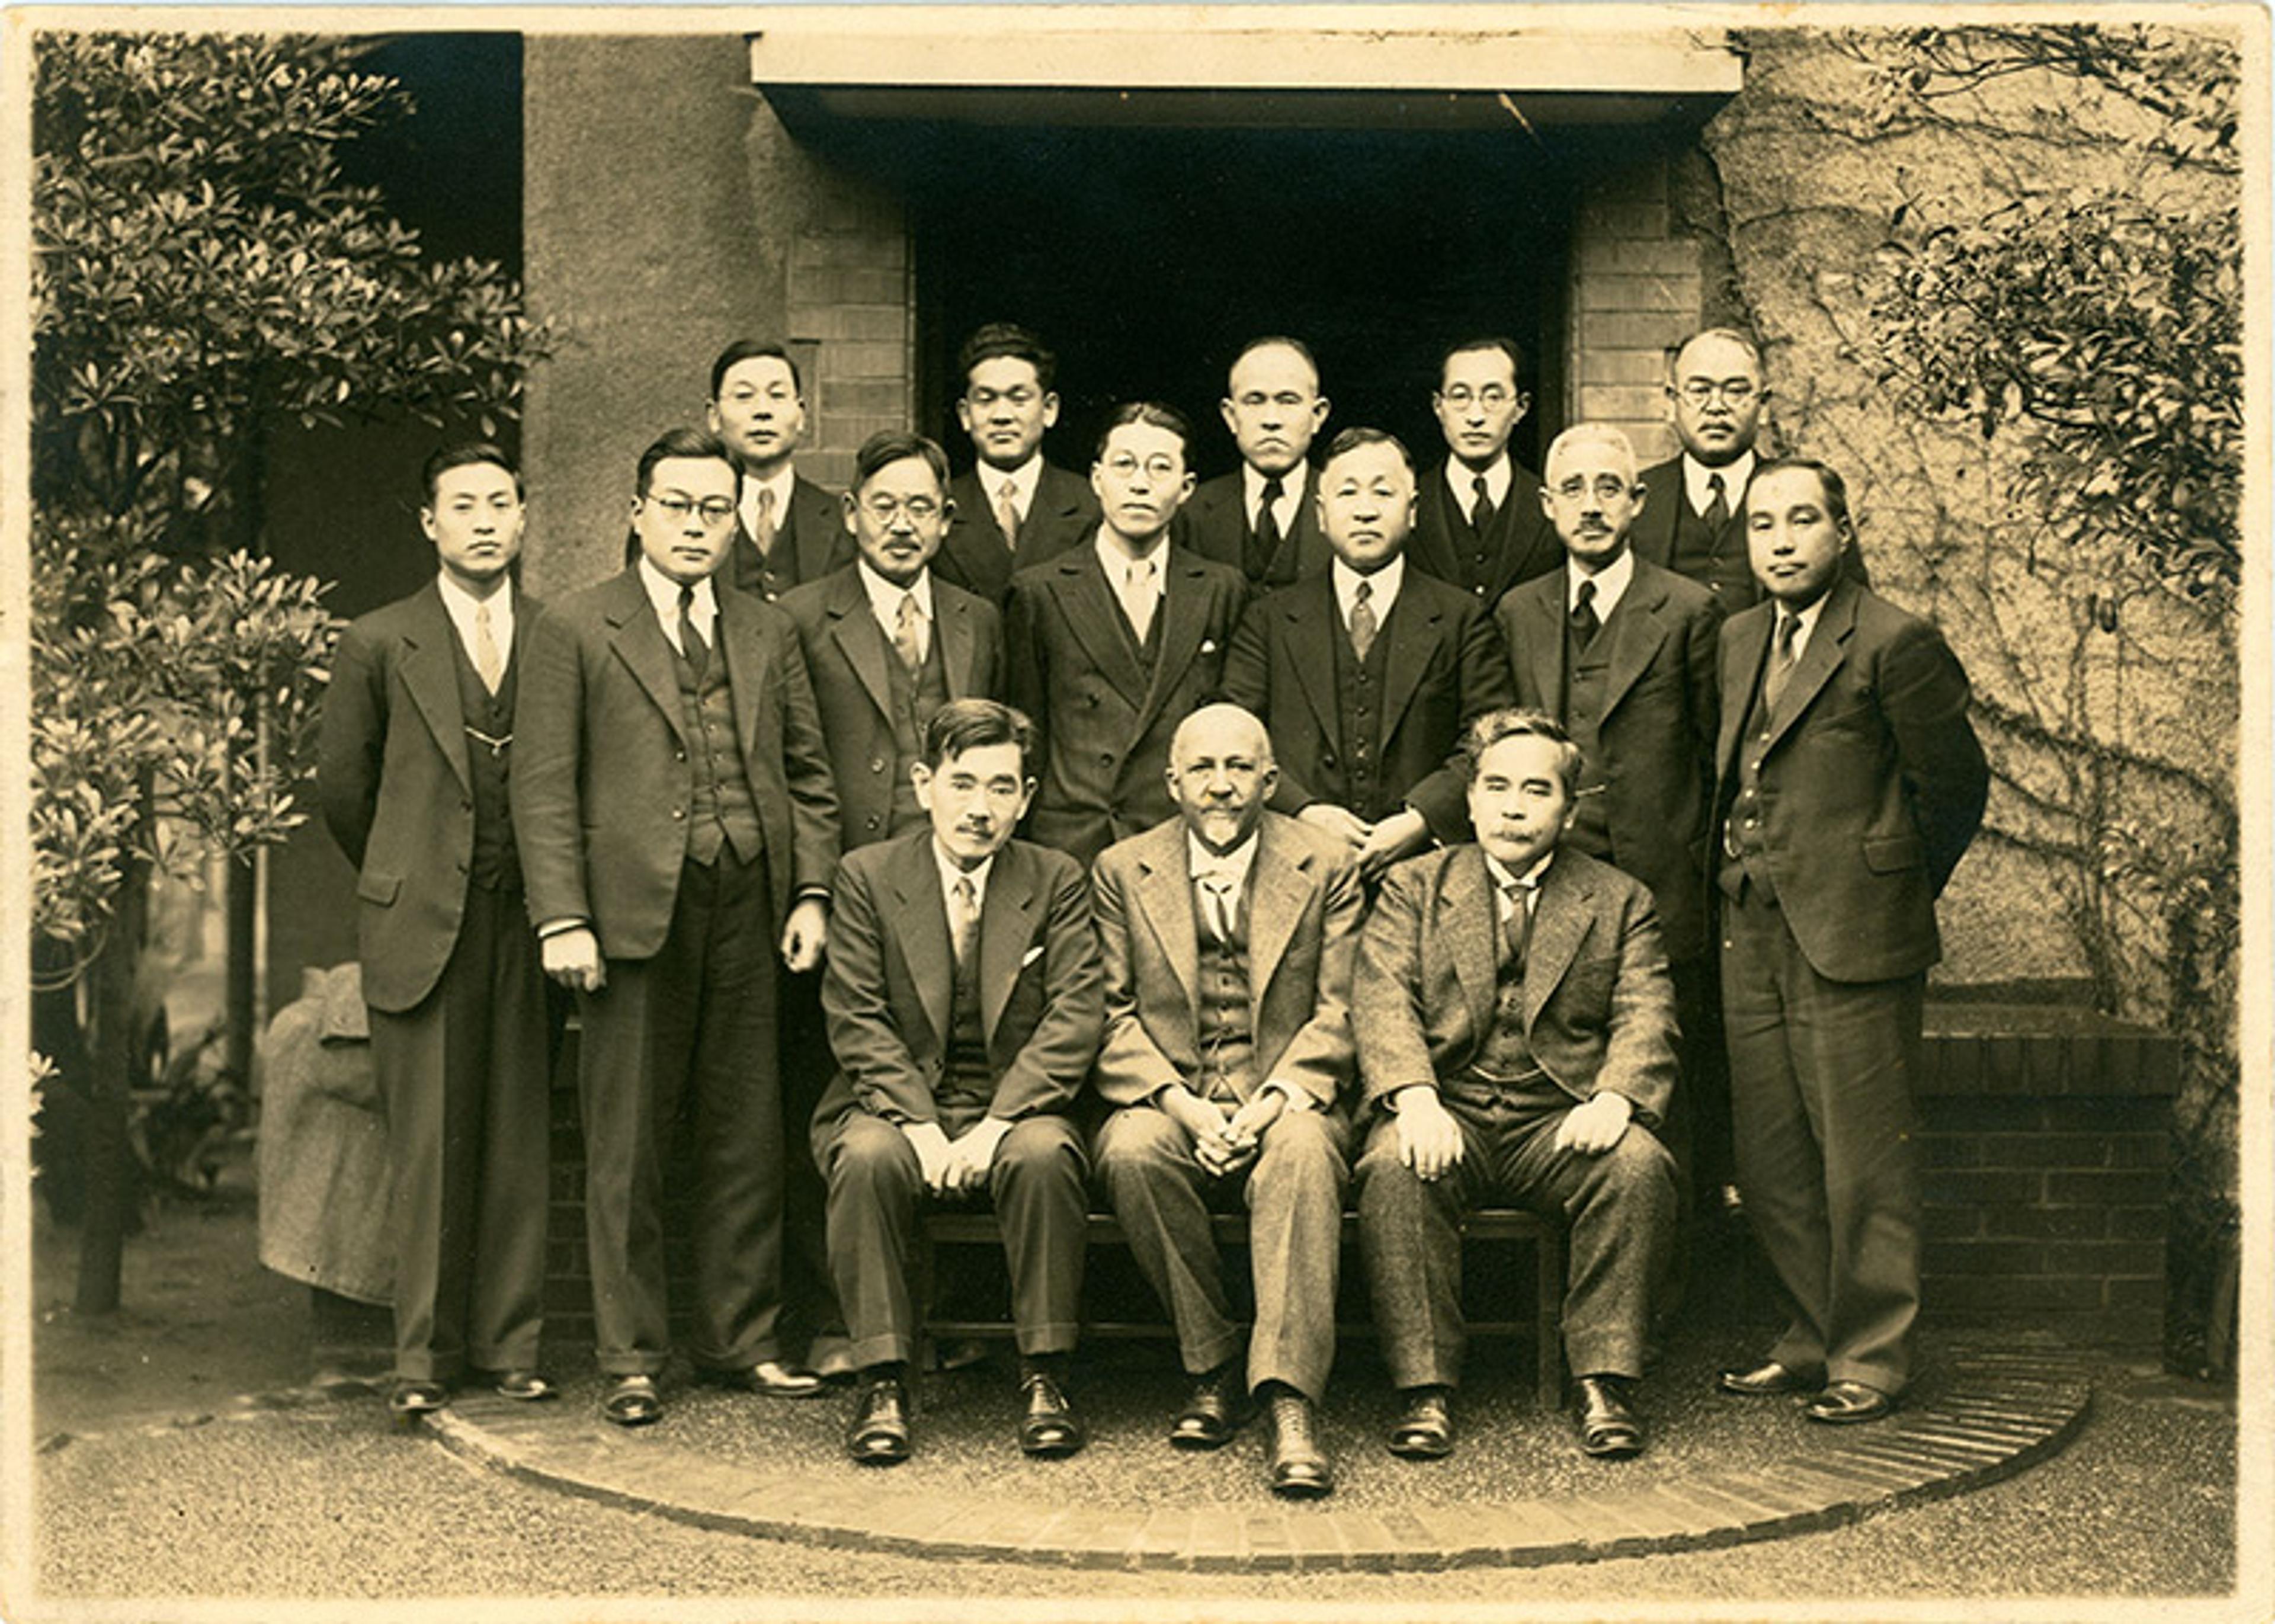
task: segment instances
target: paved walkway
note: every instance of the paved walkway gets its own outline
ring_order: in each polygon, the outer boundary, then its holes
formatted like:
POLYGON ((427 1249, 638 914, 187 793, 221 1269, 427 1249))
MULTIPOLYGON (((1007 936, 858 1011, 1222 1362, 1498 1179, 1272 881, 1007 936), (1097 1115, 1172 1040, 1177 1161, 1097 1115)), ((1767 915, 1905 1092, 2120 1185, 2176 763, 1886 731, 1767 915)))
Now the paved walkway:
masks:
MULTIPOLYGON (((2090 1389, 2079 1371, 2057 1358, 1958 1351, 1943 1361, 1938 1380, 1892 1421, 1859 1428, 1780 1427, 1782 1446, 1711 1449, 1706 1462, 1678 1454, 1673 1469, 1557 1492, 1503 1499, 1455 1482, 1405 1477, 1406 1494, 1345 1496, 1308 1507, 1277 1503, 1257 1483, 1235 1503, 1116 1504, 1092 1483, 1029 1475, 1018 1493, 988 1484, 962 1491, 909 1469, 865 1470, 814 1448, 752 1447, 751 1432, 687 1417, 677 1401, 664 1427, 625 1433, 599 1422, 587 1401, 529 1407, 468 1394, 429 1424, 447 1447, 472 1461, 565 1492, 712 1530, 882 1553, 1122 1569, 1234 1572, 1425 1569, 1478 1565, 1532 1566, 1722 1546, 1833 1528, 1878 1508, 1957 1494, 2014 1474, 2067 1444, 2087 1415, 2090 1389), (1460 1499, 1434 1499, 1431 1492, 1460 1486, 1460 1499)), ((797 1406, 805 1434, 831 1436, 843 1402, 797 1406)))

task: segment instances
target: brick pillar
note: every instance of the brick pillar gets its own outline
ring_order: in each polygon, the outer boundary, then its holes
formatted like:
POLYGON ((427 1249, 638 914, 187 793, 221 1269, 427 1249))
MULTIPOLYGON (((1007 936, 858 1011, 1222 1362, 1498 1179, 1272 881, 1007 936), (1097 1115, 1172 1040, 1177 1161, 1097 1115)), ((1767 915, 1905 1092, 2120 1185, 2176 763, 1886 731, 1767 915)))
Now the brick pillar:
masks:
POLYGON ((1591 183, 1580 211, 1568 286, 1568 350, 1574 359, 1565 404, 1568 422, 1608 422, 1628 432, 1644 465, 1672 456, 1677 447, 1663 407, 1664 351, 1700 324, 1705 288, 1697 239, 1677 231, 1670 194, 1668 157, 1659 153, 1625 167, 1607 170, 1591 183))
POLYGON ((912 270, 905 219, 897 197, 850 178, 839 176, 815 198, 812 215, 791 242, 789 269, 788 321, 791 341, 808 378, 809 431, 799 465, 807 477, 837 488, 850 484, 858 447, 874 432, 904 429, 912 422, 915 386, 912 270))

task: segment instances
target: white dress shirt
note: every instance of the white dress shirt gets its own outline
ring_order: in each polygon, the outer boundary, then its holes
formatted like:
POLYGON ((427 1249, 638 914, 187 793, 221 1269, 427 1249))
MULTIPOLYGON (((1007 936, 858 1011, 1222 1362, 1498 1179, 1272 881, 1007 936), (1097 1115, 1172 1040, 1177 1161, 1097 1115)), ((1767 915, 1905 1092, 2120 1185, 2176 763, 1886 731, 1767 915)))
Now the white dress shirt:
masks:
MULTIPOLYGON (((1279 476, 1282 483, 1281 495, 1272 508, 1282 539, 1293 533, 1299 518, 1307 490, 1309 469, 1301 463, 1279 476)), ((1266 486, 1270 477, 1243 461, 1242 465, 1243 512, 1252 531, 1260 518, 1266 486)))
POLYGON ((1632 550, 1623 547, 1617 559, 1591 575, 1576 558, 1567 557, 1567 617, 1576 605, 1580 584, 1583 581, 1594 582, 1591 606, 1599 624, 1607 621, 1633 579, 1635 561, 1632 550))
MULTIPOLYGON (((661 572, 643 552, 637 564, 639 578, 661 625, 666 640, 684 657, 688 652, 681 646, 679 623, 681 585, 661 572)), ((695 584, 689 614, 698 633, 708 646, 716 647, 715 624, 716 601, 712 578, 707 576, 695 584)))
POLYGON ((890 646, 895 638, 903 601, 912 594, 916 600, 918 616, 917 633, 918 662, 929 657, 933 615, 932 580, 929 568, 919 570, 912 585, 903 589, 878 574, 864 558, 857 561, 857 572, 874 616, 890 646))
POLYGON ((1712 506, 1712 495, 1708 481, 1718 473, 1722 479, 1726 509, 1735 516, 1749 486, 1757 460, 1755 452, 1750 449, 1733 461, 1718 468, 1701 464, 1687 452, 1682 455, 1682 465, 1686 498, 1693 513, 1703 517, 1712 506))
POLYGON ((1402 552, 1371 574, 1364 575, 1349 567, 1339 555, 1332 561, 1330 570, 1332 587, 1342 627, 1348 635, 1357 585, 1363 581, 1369 585, 1369 604, 1374 613, 1378 632, 1386 623, 1402 587, 1405 561, 1402 552))
POLYGON ((447 570, 437 574, 442 603, 470 661, 477 664, 476 618, 481 608, 488 607, 493 641, 499 656, 501 676, 510 667, 515 624, 512 592, 510 581, 502 578, 488 599, 477 598, 447 570))
POLYGON ((772 492, 771 520, 776 534, 789 517, 796 476, 794 467, 786 462, 781 471, 771 478, 761 480, 746 474, 743 477, 738 495, 739 517, 744 533, 755 539, 758 533, 757 517, 760 490, 772 492))
MULTIPOLYGON (((1448 457, 1444 468, 1445 480, 1461 511, 1474 524, 1475 481, 1480 471, 1474 471, 1458 457, 1448 457)), ((1496 514, 1505 510, 1513 479, 1511 460, 1505 450, 1482 473, 1496 514)))

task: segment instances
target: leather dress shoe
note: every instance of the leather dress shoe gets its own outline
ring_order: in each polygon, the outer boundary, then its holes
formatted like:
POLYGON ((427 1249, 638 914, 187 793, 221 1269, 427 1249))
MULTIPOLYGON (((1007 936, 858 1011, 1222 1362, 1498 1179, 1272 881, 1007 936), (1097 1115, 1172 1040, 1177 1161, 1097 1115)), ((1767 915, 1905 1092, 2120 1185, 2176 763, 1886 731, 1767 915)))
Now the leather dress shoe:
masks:
POLYGON ((488 1373, 487 1377, 496 1394, 505 1398, 520 1401, 541 1401, 558 1398, 559 1389, 550 1379, 534 1370, 516 1368, 488 1373))
POLYGON ((649 1424, 661 1418, 662 1407, 654 1378, 643 1373, 614 1378, 601 1406, 603 1417, 617 1426, 631 1427, 649 1424))
POLYGON ((1200 1377, 1185 1407, 1173 1424, 1168 1438, 1172 1446, 1189 1450, 1215 1449, 1230 1441, 1248 1418, 1251 1409, 1239 1363, 1234 1360, 1200 1377))
POLYGON ((704 1379, 717 1384, 780 1398, 811 1398, 824 1391, 825 1384, 817 1374, 770 1359, 745 1367, 705 1370, 704 1379))
POLYGON ((1334 1485, 1331 1466, 1316 1437, 1314 1409, 1309 1399, 1295 1390, 1284 1387, 1274 1389, 1266 1406, 1271 1434, 1267 1479, 1273 1493, 1292 1499, 1313 1499, 1331 1494, 1334 1485))
POLYGON ((1718 1373, 1717 1385, 1723 1392, 1747 1396, 1763 1396, 1815 1392, 1824 1385, 1821 1372, 1814 1374, 1792 1368, 1774 1359, 1765 1359, 1752 1365, 1725 1368, 1718 1373))
POLYGON ((392 1383, 388 1400, 389 1411, 398 1420, 406 1422, 441 1409, 449 1402, 450 1391, 444 1384, 427 1379, 398 1378, 392 1383))
POLYGON ((1058 1382, 1046 1372, 1032 1371, 1022 1381, 1023 1412, 1017 1429, 1018 1446, 1029 1455, 1044 1459, 1070 1456, 1084 1447, 1087 1435, 1058 1382))
POLYGON ((1387 1447, 1393 1454, 1417 1459, 1437 1459, 1448 1455, 1454 1448, 1455 1433, 1451 1414, 1449 1388, 1432 1386, 1408 1390, 1402 1413, 1387 1435, 1387 1447))
POLYGON ((1631 1405, 1628 1379, 1612 1375, 1593 1375, 1576 1378, 1576 1425, 1580 1446, 1584 1454, 1599 1458, 1626 1458, 1641 1453, 1646 1436, 1643 1422, 1631 1405))
POLYGON ((911 1449, 906 1389, 901 1379, 887 1377, 868 1380, 844 1438, 849 1454, 858 1462, 872 1465, 895 1465, 908 1459, 911 1449))
POLYGON ((1850 1424, 1878 1420, 1893 1413, 1896 1401, 1893 1396, 1863 1383, 1848 1380, 1833 1381, 1804 1403, 1803 1411, 1808 1419, 1833 1424, 1850 1424))

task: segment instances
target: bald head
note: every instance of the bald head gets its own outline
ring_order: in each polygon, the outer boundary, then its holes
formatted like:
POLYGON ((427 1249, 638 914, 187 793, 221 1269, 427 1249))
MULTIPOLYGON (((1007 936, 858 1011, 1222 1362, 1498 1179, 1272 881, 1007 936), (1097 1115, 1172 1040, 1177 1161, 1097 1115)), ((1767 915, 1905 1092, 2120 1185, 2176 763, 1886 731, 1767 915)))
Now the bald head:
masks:
POLYGON ((1260 822, 1277 777, 1269 736, 1258 718, 1238 705, 1221 703, 1206 706, 1187 716, 1172 739, 1167 778, 1170 796, 1190 833, 1206 849, 1228 853, 1245 842, 1260 822))
POLYGON ((1243 750, 1266 766, 1273 761, 1271 740, 1261 721, 1244 707, 1228 701, 1206 705, 1189 714, 1175 730, 1171 743, 1170 759, 1173 769, 1183 764, 1192 753, 1205 750, 1217 754, 1227 749, 1243 750))

